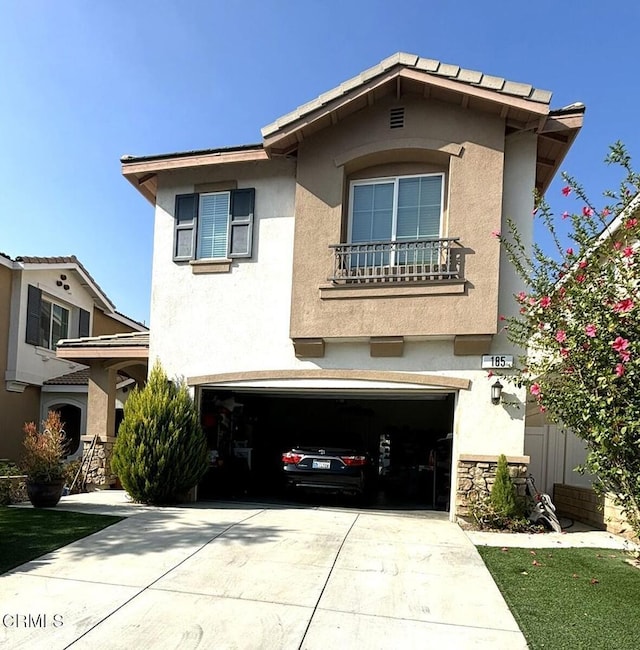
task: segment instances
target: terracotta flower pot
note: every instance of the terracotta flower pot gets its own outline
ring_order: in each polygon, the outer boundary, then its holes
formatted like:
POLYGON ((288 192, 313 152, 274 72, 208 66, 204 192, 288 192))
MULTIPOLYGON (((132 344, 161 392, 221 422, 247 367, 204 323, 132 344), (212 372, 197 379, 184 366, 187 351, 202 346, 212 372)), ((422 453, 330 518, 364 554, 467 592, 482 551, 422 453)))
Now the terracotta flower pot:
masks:
POLYGON ((38 508, 53 507, 58 503, 61 497, 65 482, 63 478, 59 480, 48 482, 40 482, 27 480, 26 484, 28 497, 33 506, 38 508))

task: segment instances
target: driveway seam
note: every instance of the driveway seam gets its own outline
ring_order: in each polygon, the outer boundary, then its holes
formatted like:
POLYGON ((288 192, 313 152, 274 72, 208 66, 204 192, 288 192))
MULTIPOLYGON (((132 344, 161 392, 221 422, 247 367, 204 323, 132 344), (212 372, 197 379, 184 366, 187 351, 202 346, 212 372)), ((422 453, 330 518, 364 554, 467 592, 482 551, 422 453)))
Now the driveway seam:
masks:
POLYGON ((319 595, 316 603, 313 608, 313 609, 297 650, 301 650, 312 622, 330 578, 332 574, 341 551, 350 533, 360 516, 358 512, 346 533, 337 551, 333 562, 328 572, 327 577, 319 595))
POLYGON ((225 534, 232 528, 247 521, 256 516, 265 512, 264 509, 250 515, 247 517, 228 526, 220 532, 209 539, 195 550, 176 564, 170 568, 117 607, 103 618, 80 635, 63 649, 66 650, 74 645, 88 634, 142 594, 153 587, 154 583, 155 584, 184 563, 192 558, 211 542, 225 534))
POLYGON ((375 619, 381 619, 397 621, 403 621, 433 625, 446 627, 461 628, 472 630, 482 630, 502 632, 508 632, 516 634, 521 634, 521 629, 515 630, 512 628, 454 623, 432 620, 428 620, 410 617, 391 616, 382 614, 371 614, 363 612, 356 612, 332 608, 322 607, 316 607, 314 610, 339 614, 344 614, 370 618, 375 619))

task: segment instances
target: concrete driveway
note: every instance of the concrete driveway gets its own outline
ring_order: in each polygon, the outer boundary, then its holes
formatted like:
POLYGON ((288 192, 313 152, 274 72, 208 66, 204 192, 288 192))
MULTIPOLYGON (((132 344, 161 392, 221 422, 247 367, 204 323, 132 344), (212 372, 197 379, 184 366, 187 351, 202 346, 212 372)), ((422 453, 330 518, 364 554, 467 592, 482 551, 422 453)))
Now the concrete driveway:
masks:
POLYGON ((323 649, 328 648, 526 648, 526 643, 495 584, 468 537, 442 513, 396 513, 310 507, 271 506, 260 504, 214 503, 178 508, 150 508, 127 503, 123 491, 65 497, 59 508, 126 515, 124 521, 16 569, 0 578, 2 613, 0 645, 9 648, 171 648, 323 649))

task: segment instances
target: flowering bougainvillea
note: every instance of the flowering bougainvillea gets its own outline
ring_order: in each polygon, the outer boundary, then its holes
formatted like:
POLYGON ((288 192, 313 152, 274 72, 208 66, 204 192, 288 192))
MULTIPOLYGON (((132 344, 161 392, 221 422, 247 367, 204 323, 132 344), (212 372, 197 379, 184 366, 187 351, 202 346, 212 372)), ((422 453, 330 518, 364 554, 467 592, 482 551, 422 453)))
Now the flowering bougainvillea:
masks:
POLYGON ((639 256, 640 175, 633 170, 629 156, 621 142, 610 147, 607 162, 619 165, 624 176, 618 189, 604 193, 606 205, 601 207, 590 201, 583 189, 571 176, 563 174, 566 185, 561 191, 562 215, 570 224, 571 247, 562 244, 555 228, 554 215, 544 199, 538 199, 536 216, 542 220, 558 252, 551 256, 535 244, 531 252, 525 247, 514 223, 509 220, 509 234, 498 237, 513 265, 529 289, 514 296, 519 306, 518 315, 507 318, 507 336, 525 352, 515 381, 527 387, 529 395, 552 420, 563 424, 587 443, 588 455, 585 468, 597 476, 596 489, 612 493, 638 534, 640 530, 640 268, 639 256), (576 201, 577 207, 569 215, 567 203, 576 201))

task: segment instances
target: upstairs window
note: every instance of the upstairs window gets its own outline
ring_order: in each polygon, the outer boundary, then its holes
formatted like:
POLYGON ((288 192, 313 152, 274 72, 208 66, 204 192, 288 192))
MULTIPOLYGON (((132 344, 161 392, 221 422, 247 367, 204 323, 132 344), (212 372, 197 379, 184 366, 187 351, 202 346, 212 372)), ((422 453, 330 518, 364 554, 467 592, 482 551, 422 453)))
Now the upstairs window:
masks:
MULTIPOLYGON (((71 310, 47 297, 43 297, 42 292, 37 286, 28 285, 26 343, 49 349, 55 350, 59 340, 72 336, 70 328, 71 320, 71 310)), ((77 329, 77 336, 89 336, 90 314, 86 310, 78 309, 77 329)))
POLYGON ((424 239, 438 239, 441 235, 441 227, 444 183, 442 174, 432 174, 421 176, 406 176, 381 179, 354 181, 351 186, 349 230, 350 243, 361 243, 391 241, 403 242, 424 239))
POLYGON ((173 261, 187 261, 195 259, 219 259, 252 257, 252 236, 255 190, 251 188, 219 192, 179 195, 176 198, 174 244, 173 261))

